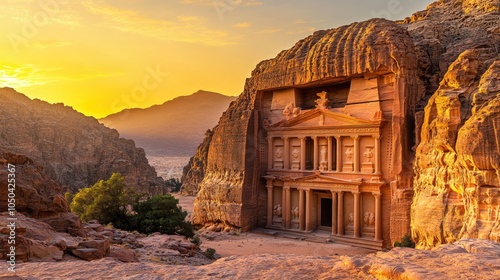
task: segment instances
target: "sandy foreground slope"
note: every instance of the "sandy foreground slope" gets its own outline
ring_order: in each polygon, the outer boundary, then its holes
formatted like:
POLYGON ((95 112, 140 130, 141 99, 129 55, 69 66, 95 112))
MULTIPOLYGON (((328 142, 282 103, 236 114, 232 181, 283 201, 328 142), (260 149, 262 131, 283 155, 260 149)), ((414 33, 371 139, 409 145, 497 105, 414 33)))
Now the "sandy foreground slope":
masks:
POLYGON ((500 245, 489 241, 463 240, 455 245, 445 245, 433 251, 420 251, 412 249, 400 248, 387 252, 381 252, 360 256, 311 256, 284 254, 262 254, 224 257, 211 264, 204 266, 170 265, 164 265, 152 263, 132 263, 126 264, 107 258, 90 262, 79 261, 51 263, 27 263, 19 265, 15 274, 8 272, 5 264, 0 265, 0 279, 500 279, 500 245))
MULTIPOLYGON (((180 265, 169 265, 153 262, 123 263, 111 257, 89 262, 72 259, 60 262, 32 262, 17 264, 16 273, 8 272, 6 263, 0 263, 0 279, 215 279, 393 279, 500 279, 500 244, 486 240, 462 240, 454 244, 444 245, 431 251, 423 251, 406 248, 397 248, 387 252, 380 252, 338 244, 317 243, 295 239, 283 238, 255 233, 242 233, 238 235, 217 233, 203 233, 201 246, 203 250, 209 247, 216 249, 221 258, 211 264, 202 266, 180 265)), ((186 211, 191 212, 192 198, 180 198, 180 203, 186 211)))

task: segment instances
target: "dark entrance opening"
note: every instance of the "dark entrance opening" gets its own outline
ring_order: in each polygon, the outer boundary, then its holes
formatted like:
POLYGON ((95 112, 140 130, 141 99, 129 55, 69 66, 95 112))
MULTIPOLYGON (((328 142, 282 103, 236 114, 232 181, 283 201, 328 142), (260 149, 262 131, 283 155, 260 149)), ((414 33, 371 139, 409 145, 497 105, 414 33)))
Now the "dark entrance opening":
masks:
POLYGON ((321 198, 321 226, 330 227, 332 226, 332 199, 325 198, 321 198))

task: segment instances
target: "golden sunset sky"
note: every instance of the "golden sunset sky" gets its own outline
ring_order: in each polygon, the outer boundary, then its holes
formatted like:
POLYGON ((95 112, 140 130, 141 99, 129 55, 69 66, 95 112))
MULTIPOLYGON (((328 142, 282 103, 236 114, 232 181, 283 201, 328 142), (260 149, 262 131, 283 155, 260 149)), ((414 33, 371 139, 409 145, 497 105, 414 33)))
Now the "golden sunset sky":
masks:
POLYGON ((417 11, 422 10, 433 1, 399 0, 317 0, 313 1, 279 0, 77 0, 1 0, 0 5, 0 49, 1 53, 0 74, 0 87, 11 87, 31 98, 38 98, 52 103, 61 102, 87 115, 102 117, 126 108, 142 108, 161 103, 181 95, 188 95, 200 89, 218 92, 227 95, 239 95, 243 89, 244 83, 258 62, 273 57, 283 50, 292 47, 294 43, 318 30, 327 29, 375 17, 402 19, 417 11))

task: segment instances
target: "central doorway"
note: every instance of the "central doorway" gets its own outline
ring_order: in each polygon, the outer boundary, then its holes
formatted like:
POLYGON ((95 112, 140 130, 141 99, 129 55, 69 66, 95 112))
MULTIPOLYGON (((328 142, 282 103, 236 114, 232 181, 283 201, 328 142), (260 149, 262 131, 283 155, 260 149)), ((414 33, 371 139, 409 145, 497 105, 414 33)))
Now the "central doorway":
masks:
POLYGON ((320 225, 324 227, 332 227, 332 199, 330 198, 321 198, 321 214, 320 221, 321 219, 320 225))

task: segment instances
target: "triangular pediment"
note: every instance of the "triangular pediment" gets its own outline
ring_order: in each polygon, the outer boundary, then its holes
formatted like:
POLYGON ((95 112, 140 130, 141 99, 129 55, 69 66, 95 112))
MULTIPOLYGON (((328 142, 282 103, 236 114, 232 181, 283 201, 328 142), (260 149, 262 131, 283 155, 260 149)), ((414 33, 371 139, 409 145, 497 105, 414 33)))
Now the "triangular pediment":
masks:
POLYGON ((336 112, 326 109, 314 109, 309 111, 303 112, 300 114, 287 120, 284 120, 275 124, 270 127, 272 128, 302 128, 323 126, 328 127, 337 127, 360 126, 371 126, 380 124, 380 120, 367 120, 354 117, 344 113, 336 112))

